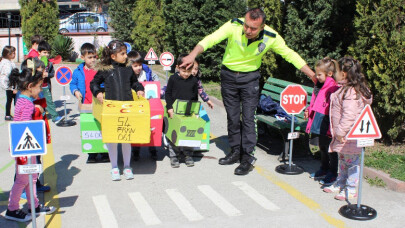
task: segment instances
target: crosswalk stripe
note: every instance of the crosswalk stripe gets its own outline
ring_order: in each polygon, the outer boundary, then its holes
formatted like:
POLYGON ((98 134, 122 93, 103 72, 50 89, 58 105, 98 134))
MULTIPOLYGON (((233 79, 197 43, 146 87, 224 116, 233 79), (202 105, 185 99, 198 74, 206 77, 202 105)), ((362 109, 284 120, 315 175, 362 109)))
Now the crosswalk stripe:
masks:
POLYGON ((198 186, 198 189, 206 196, 218 207, 226 214, 229 216, 237 216, 242 215, 242 213, 212 188, 208 185, 202 185, 198 186))
POLYGON ((202 220, 204 217, 200 214, 198 212, 184 196, 176 189, 167 189, 166 192, 174 203, 175 203, 180 210, 183 214, 190 221, 195 221, 202 220))
POLYGON ((146 225, 157 225, 162 223, 158 217, 156 215, 153 210, 141 194, 140 192, 135 192, 133 193, 128 193, 129 196, 133 202, 143 220, 146 225))
POLYGON ((280 209, 279 207, 270 201, 264 196, 257 191, 246 183, 242 181, 238 181, 234 182, 231 182, 240 189, 248 196, 265 209, 273 211, 280 209))
POLYGON ((117 227, 118 228, 118 225, 112 210, 105 195, 100 195, 98 196, 93 196, 93 202, 95 206, 100 219, 101 225, 104 228, 113 228, 117 227))

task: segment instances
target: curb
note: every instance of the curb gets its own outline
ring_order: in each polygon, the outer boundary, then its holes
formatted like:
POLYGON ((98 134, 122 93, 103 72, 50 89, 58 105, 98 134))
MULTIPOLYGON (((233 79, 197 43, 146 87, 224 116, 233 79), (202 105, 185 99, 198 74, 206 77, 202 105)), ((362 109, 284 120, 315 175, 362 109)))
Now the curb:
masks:
POLYGON ((386 187, 391 190, 398 192, 404 192, 405 194, 405 182, 390 177, 390 175, 385 173, 385 172, 368 167, 364 167, 364 176, 366 176, 373 179, 377 177, 383 180, 384 182, 387 186, 386 187))

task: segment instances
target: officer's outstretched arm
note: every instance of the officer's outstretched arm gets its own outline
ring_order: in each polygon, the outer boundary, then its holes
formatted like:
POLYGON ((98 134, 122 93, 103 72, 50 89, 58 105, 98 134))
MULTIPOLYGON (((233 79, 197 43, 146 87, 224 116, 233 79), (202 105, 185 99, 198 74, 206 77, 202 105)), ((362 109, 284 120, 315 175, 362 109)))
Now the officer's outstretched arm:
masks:
POLYGON ((312 70, 308 65, 304 65, 300 70, 301 71, 305 74, 315 83, 317 82, 317 80, 315 74, 312 70))

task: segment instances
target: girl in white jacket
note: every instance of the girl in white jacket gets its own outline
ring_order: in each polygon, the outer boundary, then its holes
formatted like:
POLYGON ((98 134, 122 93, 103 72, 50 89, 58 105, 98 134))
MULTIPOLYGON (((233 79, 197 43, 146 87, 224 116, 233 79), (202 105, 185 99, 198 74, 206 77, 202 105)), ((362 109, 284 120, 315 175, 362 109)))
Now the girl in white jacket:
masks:
POLYGON ((3 49, 2 54, 0 65, 0 87, 6 91, 6 96, 7 98, 6 103, 6 107, 5 120, 8 121, 12 121, 13 119, 10 112, 11 110, 11 103, 14 99, 14 105, 15 103, 15 98, 17 90, 15 90, 8 85, 9 80, 9 76, 12 70, 16 67, 13 61, 11 61, 15 58, 16 52, 15 54, 16 48, 12 46, 5 46, 3 49))

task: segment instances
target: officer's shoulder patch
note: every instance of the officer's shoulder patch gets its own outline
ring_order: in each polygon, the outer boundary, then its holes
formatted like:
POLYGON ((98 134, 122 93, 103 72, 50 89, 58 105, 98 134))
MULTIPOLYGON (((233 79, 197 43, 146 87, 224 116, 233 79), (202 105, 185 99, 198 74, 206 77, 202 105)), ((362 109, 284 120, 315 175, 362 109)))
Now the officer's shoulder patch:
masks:
POLYGON ((243 21, 238 18, 233 18, 231 21, 231 23, 235 23, 235 22, 240 24, 241 25, 245 24, 244 23, 243 21))
POLYGON ((264 30, 264 35, 265 35, 275 38, 276 36, 276 34, 266 30, 264 30))

